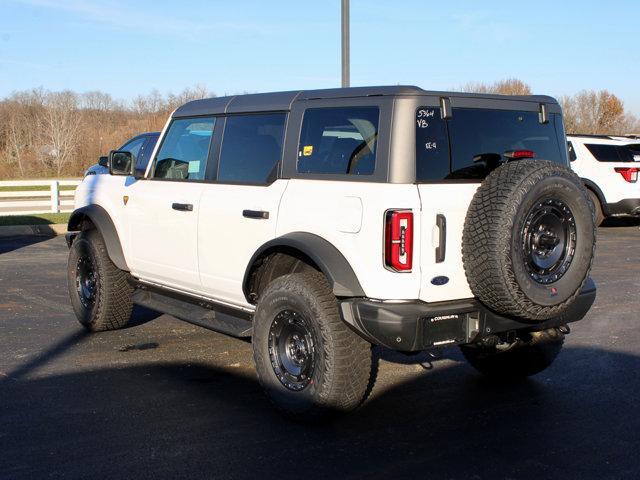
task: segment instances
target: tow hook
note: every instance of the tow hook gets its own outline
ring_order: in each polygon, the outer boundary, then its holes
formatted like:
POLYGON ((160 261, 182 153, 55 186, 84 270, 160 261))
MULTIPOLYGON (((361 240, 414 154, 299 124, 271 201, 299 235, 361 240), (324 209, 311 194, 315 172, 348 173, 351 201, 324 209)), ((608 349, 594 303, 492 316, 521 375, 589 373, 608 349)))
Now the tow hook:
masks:
POLYGON ((428 358, 424 361, 419 364, 426 370, 430 370, 434 369, 432 361, 435 360, 442 358, 442 354, 441 350, 431 350, 426 352, 428 356, 428 358))

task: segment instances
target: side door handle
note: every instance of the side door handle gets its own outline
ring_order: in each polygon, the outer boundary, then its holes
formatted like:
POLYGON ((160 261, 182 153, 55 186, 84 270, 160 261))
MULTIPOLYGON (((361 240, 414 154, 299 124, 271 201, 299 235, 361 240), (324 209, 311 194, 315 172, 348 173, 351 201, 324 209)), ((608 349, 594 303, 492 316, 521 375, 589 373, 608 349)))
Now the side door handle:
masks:
POLYGON ((242 215, 243 213, 243 217, 257 219, 269 219, 269 212, 267 211, 255 210, 243 210, 242 215))
POLYGON ((181 203, 172 203, 172 209, 180 211, 186 211, 190 212, 193 211, 193 204, 181 203))
POLYGON ((438 229, 439 233, 438 238, 438 246, 435 251, 435 259, 436 263, 440 263, 445 260, 446 250, 446 217, 442 214, 437 214, 436 219, 436 225, 438 229))

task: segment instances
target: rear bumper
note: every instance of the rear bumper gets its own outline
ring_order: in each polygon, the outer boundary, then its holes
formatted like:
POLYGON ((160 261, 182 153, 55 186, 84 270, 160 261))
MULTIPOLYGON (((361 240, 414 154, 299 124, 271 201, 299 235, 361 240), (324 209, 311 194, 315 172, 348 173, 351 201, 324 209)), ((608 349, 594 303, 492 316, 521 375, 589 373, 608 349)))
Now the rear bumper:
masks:
POLYGON ((533 331, 556 327, 580 320, 584 317, 595 300, 597 286, 589 278, 579 296, 564 314, 556 318, 540 322, 502 316, 491 311, 476 299, 471 299, 449 302, 429 303, 414 301, 397 303, 377 301, 359 298, 345 300, 340 303, 342 318, 366 339, 374 344, 382 345, 395 350, 406 351, 418 351, 439 346, 465 344, 477 341, 487 336, 509 331, 527 329, 533 331))
POLYGON ((624 199, 618 202, 614 203, 608 203, 606 206, 606 210, 610 216, 625 216, 629 215, 634 216, 640 216, 640 198, 630 198, 628 199, 624 199))

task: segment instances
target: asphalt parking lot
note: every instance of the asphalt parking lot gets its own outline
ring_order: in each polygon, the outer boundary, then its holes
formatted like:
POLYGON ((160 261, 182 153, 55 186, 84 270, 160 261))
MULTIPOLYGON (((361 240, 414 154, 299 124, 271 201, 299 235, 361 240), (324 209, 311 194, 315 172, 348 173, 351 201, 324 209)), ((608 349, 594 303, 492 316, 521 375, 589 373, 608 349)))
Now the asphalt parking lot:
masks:
POLYGON ((230 338, 148 311, 136 310, 134 327, 90 336, 76 322, 68 302, 65 279, 67 249, 62 238, 0 239, 0 479, 66 478, 396 478, 493 479, 640 478, 640 227, 629 224, 600 228, 593 275, 599 289, 595 306, 583 321, 573 325, 562 354, 550 369, 527 381, 507 386, 489 383, 464 362, 457 349, 448 350, 426 370, 420 364, 427 356, 410 357, 379 349, 379 377, 371 397, 359 412, 322 426, 310 427, 290 423, 279 416, 266 401, 255 378, 249 343, 230 338))

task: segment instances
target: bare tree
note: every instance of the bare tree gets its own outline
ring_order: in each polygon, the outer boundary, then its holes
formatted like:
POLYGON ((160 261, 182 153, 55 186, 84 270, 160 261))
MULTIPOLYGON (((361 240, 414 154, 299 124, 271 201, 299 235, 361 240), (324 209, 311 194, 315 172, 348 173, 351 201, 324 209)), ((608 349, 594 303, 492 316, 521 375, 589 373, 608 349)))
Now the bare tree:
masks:
POLYGON ((518 78, 509 78, 489 84, 480 82, 472 82, 464 85, 459 89, 464 92, 475 93, 500 94, 507 95, 532 95, 531 87, 518 78))
POLYGON ((14 103, 14 110, 10 111, 5 125, 6 131, 6 147, 8 151, 8 158, 10 163, 16 163, 21 177, 25 175, 24 155, 29 145, 28 138, 27 119, 23 112, 20 112, 20 106, 14 103))
POLYGON ((49 93, 44 101, 44 107, 39 119, 39 126, 42 137, 41 158, 44 164, 54 169, 57 175, 61 174, 63 169, 72 158, 79 144, 80 118, 77 111, 78 105, 78 99, 75 93, 68 91, 49 93))

